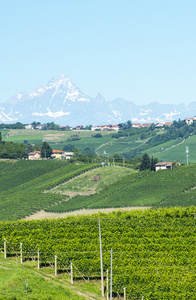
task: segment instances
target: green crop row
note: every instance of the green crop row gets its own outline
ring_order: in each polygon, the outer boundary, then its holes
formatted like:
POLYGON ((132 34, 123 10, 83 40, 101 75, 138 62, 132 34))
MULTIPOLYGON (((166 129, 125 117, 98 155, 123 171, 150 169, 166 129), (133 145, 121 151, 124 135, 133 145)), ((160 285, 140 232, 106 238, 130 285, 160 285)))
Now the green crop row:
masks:
POLYGON ((9 170, 13 170, 11 166, 7 171, 5 171, 6 176, 2 176, 4 184, 6 178, 8 182, 8 187, 1 192, 0 197, 0 220, 10 220, 22 218, 38 211, 38 210, 45 209, 49 206, 66 198, 66 196, 58 195, 50 193, 46 193, 45 191, 54 187, 60 184, 94 168, 98 167, 98 164, 80 165, 68 165, 63 162, 51 162, 46 161, 43 163, 42 161, 29 163, 28 161, 21 163, 16 163, 20 168, 16 169, 15 177, 9 170), (10 183, 9 180, 9 174, 10 176, 10 183))
POLYGON ((158 207, 161 206, 167 207, 172 206, 185 206, 196 205, 195 191, 194 188, 196 185, 196 165, 190 165, 192 166, 178 168, 171 170, 167 170, 156 172, 146 171, 128 175, 119 180, 118 182, 109 186, 104 190, 99 193, 88 196, 75 196, 68 201, 59 203, 51 207, 47 208, 47 212, 67 212, 85 208, 86 209, 115 207, 138 206, 154 206, 158 207))

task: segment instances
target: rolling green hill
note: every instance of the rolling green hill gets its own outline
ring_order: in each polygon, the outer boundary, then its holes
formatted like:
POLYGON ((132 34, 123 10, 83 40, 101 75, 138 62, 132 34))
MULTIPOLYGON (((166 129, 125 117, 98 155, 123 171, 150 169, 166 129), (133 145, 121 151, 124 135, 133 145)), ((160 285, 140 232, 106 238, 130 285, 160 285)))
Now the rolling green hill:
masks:
POLYGON ((2 170, 0 167, 0 220, 9 220, 22 218, 39 210, 47 207, 65 198, 59 194, 47 194, 43 191, 56 186, 91 169, 97 168, 98 164, 92 164, 68 165, 66 161, 43 160, 39 161, 18 160, 13 164, 10 163, 6 168, 4 162, 0 162, 0 165, 3 164, 2 170))
POLYGON ((66 149, 66 147, 77 147, 82 154, 86 154, 90 153, 99 156, 104 156, 105 152, 107 158, 111 157, 115 154, 119 154, 122 158, 133 158, 147 153, 151 156, 157 157, 160 160, 186 162, 186 155, 185 150, 188 145, 190 149, 189 158, 191 162, 196 162, 196 145, 195 124, 189 126, 183 121, 175 121, 171 127, 155 128, 131 128, 119 131, 119 133, 107 131, 101 132, 101 137, 96 138, 96 133, 88 130, 72 131, 42 130, 26 130, 20 129, 2 130, 2 139, 5 141, 11 141, 21 143, 28 141, 30 143, 34 145, 42 144, 44 140, 49 143, 51 147, 60 150, 66 149))
MULTIPOLYGON (((191 165, 177 168, 172 170, 166 170, 157 172, 149 171, 145 171, 134 173, 129 173, 118 181, 105 187, 106 188, 97 193, 89 195, 77 195, 66 201, 63 201, 47 208, 46 211, 51 212, 66 212, 81 209, 95 209, 113 207, 143 206, 160 207, 185 206, 196 205, 196 165, 191 165)), ((72 182, 72 189, 67 188, 67 193, 75 187, 74 180, 72 182)), ((55 191, 63 191, 65 187, 61 186, 55 191)))
POLYGON ((32 214, 40 210, 44 210, 48 212, 67 212, 82 209, 93 209, 136 206, 157 207, 186 206, 196 205, 196 200, 195 196, 196 190, 196 165, 194 164, 173 169, 156 172, 152 171, 144 171, 140 172, 124 167, 113 166, 101 167, 97 164, 69 164, 65 161, 44 160, 40 161, 29 161, 21 160, 13 163, 0 162, 0 220, 10 220, 23 218, 32 214))

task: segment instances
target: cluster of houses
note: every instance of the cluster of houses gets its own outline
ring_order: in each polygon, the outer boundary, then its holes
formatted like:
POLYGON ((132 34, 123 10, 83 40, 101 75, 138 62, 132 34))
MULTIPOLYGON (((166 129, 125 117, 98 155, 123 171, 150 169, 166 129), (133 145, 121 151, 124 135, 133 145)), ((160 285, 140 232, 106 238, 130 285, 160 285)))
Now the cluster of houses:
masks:
MULTIPOLYGON (((114 125, 108 124, 110 125, 102 125, 92 126, 91 129, 93 131, 116 131, 118 132, 120 127, 118 125, 114 125)), ((59 130, 63 131, 68 130, 77 130, 75 131, 85 130, 84 126, 83 125, 79 125, 75 127, 65 126, 61 126, 60 125, 59 130)), ((47 125, 45 124, 41 124, 37 125, 34 129, 34 125, 29 124, 24 127, 28 130, 34 130, 32 129, 41 130, 45 130, 47 129, 47 125)), ((149 127, 153 124, 151 123, 142 123, 144 124, 138 123, 132 123, 132 127, 135 128, 140 128, 149 127)), ((172 122, 157 122, 159 123, 154 123, 155 127, 158 128, 165 126, 170 126, 174 123, 172 122)), ((187 118, 183 120, 189 125, 196 121, 196 117, 192 117, 194 118, 187 118)))
MULTIPOLYGON (((151 123, 146 123, 142 124, 138 123, 134 123, 133 122, 132 127, 137 128, 142 128, 149 127, 153 124, 151 123)), ((174 123, 172 122, 158 122, 160 123, 156 123, 154 124, 156 128, 159 128, 165 126, 170 126, 174 123)))
MULTIPOLYGON (((110 125, 103 125, 91 126, 91 130, 94 131, 114 131, 118 132, 120 127, 118 125, 114 125, 108 124, 110 125)), ((75 127, 65 126, 61 126, 60 125, 59 130, 63 131, 70 130, 80 131, 81 130, 85 130, 85 129, 83 125, 79 125, 75 127)), ((24 127, 28 130, 35 130, 33 129, 40 130, 45 130, 47 129, 47 125, 45 124, 40 124, 35 127, 35 129, 33 125, 29 124, 24 127)), ((146 123, 142 124, 138 123, 133 123, 132 126, 134 128, 139 128, 150 127, 152 123, 146 123)), ((172 122, 160 122, 155 124, 155 127, 171 126, 172 124, 172 122)), ((187 118, 187 120, 191 120, 189 119, 187 118)))
MULTIPOLYGON (((72 152, 66 152, 62 150, 58 150, 52 149, 51 159, 69 159, 73 157, 74 153, 72 152)), ((28 153, 28 159, 31 160, 37 160, 42 159, 41 156, 41 151, 35 151, 28 153)))

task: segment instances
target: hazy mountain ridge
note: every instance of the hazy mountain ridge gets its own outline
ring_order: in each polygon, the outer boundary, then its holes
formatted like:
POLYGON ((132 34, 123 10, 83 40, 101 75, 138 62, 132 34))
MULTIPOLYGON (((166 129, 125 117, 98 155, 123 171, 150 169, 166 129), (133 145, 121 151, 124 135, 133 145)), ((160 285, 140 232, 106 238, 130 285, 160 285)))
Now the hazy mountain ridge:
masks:
POLYGON ((34 121, 38 121, 42 123, 50 122, 54 121, 56 124, 75 126, 80 124, 85 125, 93 124, 93 125, 113 123, 114 124, 131 120, 132 122, 147 123, 165 121, 171 121, 193 116, 196 114, 196 102, 194 102, 189 105, 180 104, 176 105, 172 104, 161 104, 157 102, 144 105, 137 105, 130 101, 121 98, 117 98, 110 102, 106 101, 100 93, 94 98, 87 96, 67 78, 63 74, 58 77, 50 80, 47 85, 38 88, 29 93, 19 93, 4 103, 0 104, 0 123, 10 123, 15 122, 30 123, 34 121))

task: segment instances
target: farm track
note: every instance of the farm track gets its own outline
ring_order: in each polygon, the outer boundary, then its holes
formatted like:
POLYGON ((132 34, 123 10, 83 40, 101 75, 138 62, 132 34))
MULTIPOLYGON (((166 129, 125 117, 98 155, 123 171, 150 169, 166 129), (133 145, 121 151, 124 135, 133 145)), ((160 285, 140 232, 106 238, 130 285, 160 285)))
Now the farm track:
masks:
POLYGON ((91 293, 87 292, 85 294, 78 289, 76 285, 70 285, 67 279, 63 280, 64 279, 59 279, 58 283, 57 281, 56 281, 54 276, 50 275, 42 274, 42 273, 38 271, 32 270, 32 273, 34 273, 39 276, 52 283, 58 287, 59 286, 61 286, 73 290, 71 291, 82 297, 84 297, 84 299, 92 300, 96 300, 99 299, 96 294, 91 293))
POLYGON ((172 147, 167 148, 163 151, 161 151, 154 153, 154 155, 165 152, 174 148, 177 147, 182 144, 187 140, 191 137, 190 136, 186 139, 185 139, 179 143, 175 145, 170 146, 172 147))
POLYGON ((32 220, 51 219, 64 218, 70 216, 86 215, 90 215, 95 214, 100 212, 103 213, 109 213, 114 211, 118 211, 122 210, 123 211, 142 210, 146 210, 150 208, 151 207, 124 207, 122 208, 113 208, 95 209, 89 209, 91 210, 86 209, 78 210, 70 212, 64 213, 52 213, 46 212, 43 210, 40 211, 30 216, 28 216, 24 219, 27 220, 32 220))

